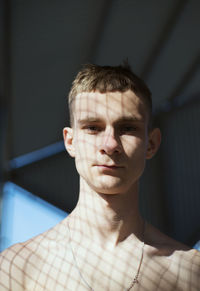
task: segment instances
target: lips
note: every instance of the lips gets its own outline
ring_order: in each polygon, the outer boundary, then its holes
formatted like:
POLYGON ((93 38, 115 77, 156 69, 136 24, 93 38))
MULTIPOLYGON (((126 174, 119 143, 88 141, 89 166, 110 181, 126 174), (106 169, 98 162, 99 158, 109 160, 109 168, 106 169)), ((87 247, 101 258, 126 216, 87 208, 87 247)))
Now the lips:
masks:
POLYGON ((111 165, 104 164, 101 164, 99 165, 95 165, 98 167, 102 168, 115 169, 122 168, 124 167, 113 164, 111 165))

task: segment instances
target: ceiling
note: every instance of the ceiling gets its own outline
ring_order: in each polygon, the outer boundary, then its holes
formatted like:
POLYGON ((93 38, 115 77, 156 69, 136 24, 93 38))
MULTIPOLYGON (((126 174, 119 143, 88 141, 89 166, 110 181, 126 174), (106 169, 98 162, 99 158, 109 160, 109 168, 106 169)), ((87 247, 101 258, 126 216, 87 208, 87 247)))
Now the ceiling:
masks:
POLYGON ((105 0, 47 1, 31 0, 27 1, 17 0, 11 2, 10 53, 10 88, 11 92, 10 105, 10 130, 11 130, 9 159, 13 158, 43 147, 62 139, 62 128, 66 123, 68 114, 66 104, 66 99, 71 83, 82 63, 93 62, 103 65, 107 64, 116 65, 128 57, 134 71, 145 79, 153 94, 153 100, 155 108, 159 107, 178 95, 187 95, 183 98, 189 98, 200 91, 200 70, 199 63, 200 41, 199 33, 200 21, 199 13, 200 9, 200 2, 196 0, 187 1, 170 0, 166 1, 150 0, 137 1, 129 0, 124 1, 120 0, 109 1, 105 0))

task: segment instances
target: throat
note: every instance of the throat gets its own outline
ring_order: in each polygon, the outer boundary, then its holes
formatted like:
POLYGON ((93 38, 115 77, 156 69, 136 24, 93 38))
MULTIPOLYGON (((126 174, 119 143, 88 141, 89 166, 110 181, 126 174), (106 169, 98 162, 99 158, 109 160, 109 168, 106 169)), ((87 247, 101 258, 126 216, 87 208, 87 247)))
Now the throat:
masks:
POLYGON ((123 211, 123 209, 118 209, 109 207, 109 205, 105 205, 105 200, 98 203, 94 203, 92 208, 90 204, 85 207, 85 203, 80 201, 75 209, 70 215, 69 219, 70 227, 78 234, 83 234, 79 239, 86 239, 95 243, 103 247, 110 248, 115 248, 123 243, 132 239, 143 240, 143 227, 144 223, 138 211, 134 211, 134 209, 123 211))
POLYGON ((68 216, 70 226, 77 234, 81 233, 80 239, 86 239, 103 246, 115 247, 131 237, 136 239, 142 240, 143 232, 143 220, 140 215, 138 205, 138 189, 137 185, 128 192, 124 193, 110 194, 104 194, 95 192, 82 178, 80 184, 80 191, 78 203, 73 212, 68 216))

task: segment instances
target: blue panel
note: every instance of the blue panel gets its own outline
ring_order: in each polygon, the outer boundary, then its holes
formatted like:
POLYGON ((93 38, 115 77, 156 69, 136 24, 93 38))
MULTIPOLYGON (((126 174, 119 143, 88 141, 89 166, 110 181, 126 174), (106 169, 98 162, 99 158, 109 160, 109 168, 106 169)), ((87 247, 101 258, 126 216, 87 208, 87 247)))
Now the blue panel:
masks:
POLYGON ((24 166, 41 160, 52 156, 64 151, 65 151, 64 142, 62 141, 60 141, 42 148, 15 158, 10 161, 10 168, 13 169, 19 168, 24 166))
POLYGON ((40 233, 45 231, 53 226, 67 216, 67 213, 58 208, 26 191, 20 187, 10 182, 7 182, 4 187, 3 194, 2 214, 1 237, 1 250, 6 248, 15 243, 24 241, 40 233))
POLYGON ((194 248, 200 251, 200 240, 195 244, 194 248))

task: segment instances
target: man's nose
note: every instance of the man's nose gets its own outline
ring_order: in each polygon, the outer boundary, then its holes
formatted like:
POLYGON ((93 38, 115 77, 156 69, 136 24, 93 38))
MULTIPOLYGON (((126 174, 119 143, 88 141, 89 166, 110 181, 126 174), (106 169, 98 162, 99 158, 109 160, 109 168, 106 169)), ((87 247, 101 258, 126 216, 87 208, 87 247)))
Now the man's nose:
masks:
POLYGON ((114 130, 110 130, 110 131, 105 133, 105 134, 102 138, 102 142, 100 146, 100 151, 101 153, 105 153, 109 155, 111 155, 115 153, 119 153, 121 152, 121 148, 120 141, 115 135, 114 130))

